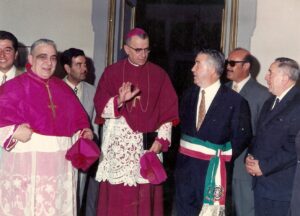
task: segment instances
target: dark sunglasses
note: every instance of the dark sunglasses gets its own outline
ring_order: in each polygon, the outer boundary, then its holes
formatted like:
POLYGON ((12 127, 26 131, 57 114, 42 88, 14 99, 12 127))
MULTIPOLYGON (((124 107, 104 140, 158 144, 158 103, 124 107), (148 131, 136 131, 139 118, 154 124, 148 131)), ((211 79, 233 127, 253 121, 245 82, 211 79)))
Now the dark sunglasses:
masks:
POLYGON ((227 65, 231 65, 229 66, 233 67, 238 63, 244 63, 248 62, 244 60, 242 61, 227 60, 225 62, 226 67, 227 65))

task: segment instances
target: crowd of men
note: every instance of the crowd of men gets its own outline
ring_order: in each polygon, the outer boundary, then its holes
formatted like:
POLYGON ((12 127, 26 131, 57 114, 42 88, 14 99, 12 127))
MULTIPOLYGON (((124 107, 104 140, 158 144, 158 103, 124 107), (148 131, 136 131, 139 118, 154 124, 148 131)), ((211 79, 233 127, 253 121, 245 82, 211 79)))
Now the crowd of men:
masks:
MULTIPOLYGON (((299 215, 298 205, 300 198, 300 168, 298 164, 300 152, 300 90, 296 85, 300 74, 299 64, 294 60, 286 57, 276 58, 266 73, 267 88, 257 82, 251 75, 255 57, 245 48, 234 48, 226 59, 222 52, 212 49, 200 49, 196 55, 192 71, 194 83, 178 98, 166 70, 148 60, 150 51, 149 36, 143 29, 135 28, 127 33, 124 46, 126 58, 106 67, 96 87, 85 81, 88 74, 87 58, 83 50, 76 48, 67 49, 58 55, 55 42, 49 39, 39 39, 32 44, 25 73, 13 66, 18 56, 18 40, 12 33, 0 30, 0 152, 0 215, 29 216, 46 215, 129 216, 164 216, 162 152, 167 152, 172 143, 171 134, 173 125, 179 127, 181 135, 175 169, 175 193, 173 214, 180 216, 223 216, 227 215, 246 216, 274 216, 299 215), (66 158, 66 154, 78 139, 86 139, 101 143, 101 153, 95 174, 77 168, 66 158), (62 80, 53 75, 59 62, 66 74, 62 80), (220 80, 224 72, 229 82, 224 83, 220 80), (102 129, 99 134, 99 124, 102 129)), ((85 163, 81 155, 76 155, 75 163, 85 163)))

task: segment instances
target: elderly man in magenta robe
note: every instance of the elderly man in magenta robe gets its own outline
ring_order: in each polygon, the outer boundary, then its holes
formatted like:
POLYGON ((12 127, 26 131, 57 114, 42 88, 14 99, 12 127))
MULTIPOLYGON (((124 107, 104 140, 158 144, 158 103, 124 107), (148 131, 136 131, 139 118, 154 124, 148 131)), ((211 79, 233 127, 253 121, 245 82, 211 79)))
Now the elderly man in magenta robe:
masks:
POLYGON ((148 142, 150 151, 157 153, 163 151, 167 151, 171 140, 171 131, 172 125, 178 121, 178 106, 177 97, 167 74, 162 68, 148 61, 149 49, 149 38, 145 31, 136 27, 127 34, 126 42, 124 49, 128 57, 106 68, 100 80, 94 99, 98 122, 102 124, 105 119, 103 130, 102 151, 103 153, 100 161, 96 178, 100 183, 100 189, 98 209, 98 215, 136 215, 163 215, 162 185, 156 185, 150 184, 148 180, 142 177, 140 173, 140 159, 146 150, 143 146, 143 141, 148 140, 145 136, 149 137, 151 132, 158 132, 154 140, 148 142))
POLYGON ((33 44, 28 59, 31 66, 25 73, 5 83, 0 89, 0 142, 3 149, 0 164, 0 215, 28 216, 60 215, 76 215, 76 186, 77 172, 65 158, 66 152, 77 137, 92 139, 92 132, 89 128, 88 118, 80 103, 69 87, 61 80, 52 76, 57 62, 57 52, 55 43, 47 39, 40 39, 33 44))

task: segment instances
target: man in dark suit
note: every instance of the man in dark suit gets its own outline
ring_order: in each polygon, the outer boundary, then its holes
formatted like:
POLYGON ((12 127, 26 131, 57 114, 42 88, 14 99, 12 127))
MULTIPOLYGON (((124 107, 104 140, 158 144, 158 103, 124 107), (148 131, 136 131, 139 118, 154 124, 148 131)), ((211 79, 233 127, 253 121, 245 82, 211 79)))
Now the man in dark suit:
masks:
POLYGON ((246 159, 246 168, 248 173, 254 176, 253 187, 254 187, 255 215, 258 216, 270 215, 275 216, 287 215, 291 197, 294 173, 297 161, 295 147, 295 138, 297 133, 300 129, 300 91, 295 85, 299 77, 300 72, 298 63, 292 59, 286 58, 277 58, 271 65, 265 77, 269 90, 274 96, 266 101, 261 111, 256 130, 256 135, 249 150, 249 154, 246 159))
POLYGON ((221 84, 219 79, 224 69, 224 58, 223 54, 215 50, 203 50, 198 53, 192 70, 194 77, 194 85, 185 92, 181 102, 180 113, 182 134, 177 162, 175 175, 176 193, 176 210, 178 215, 183 216, 190 216, 199 215, 201 210, 201 215, 223 215, 225 211, 226 181, 226 174, 225 161, 230 161, 231 156, 236 157, 245 149, 252 135, 251 128, 250 111, 246 100, 229 88, 221 84))
MULTIPOLYGON (((251 77, 250 72, 251 67, 253 63, 253 57, 249 51, 245 49, 241 48, 237 48, 229 53, 227 61, 226 60, 227 78, 232 81, 225 84, 237 92, 247 100, 250 108, 251 114, 251 119, 253 135, 255 135, 256 129, 257 120, 261 109, 263 105, 267 98, 271 96, 266 87, 263 86, 251 77)), ((254 216, 254 197, 252 187, 252 178, 246 171, 244 163, 246 153, 248 150, 247 148, 234 162, 233 176, 232 183, 233 200, 234 208, 236 216, 254 216)))
MULTIPOLYGON (((92 85, 84 81, 86 78, 88 72, 87 65, 87 60, 84 51, 80 49, 75 48, 71 48, 64 51, 61 56, 61 63, 67 75, 64 80, 73 90, 77 96, 83 106, 89 117, 94 133, 94 137, 98 138, 98 125, 94 123, 95 118, 96 114, 95 112, 93 99, 95 94, 96 88, 92 85)), ((84 215, 96 215, 96 211, 98 195, 98 191, 99 185, 97 181, 92 177, 87 175, 87 173, 79 171, 79 178, 77 191, 78 199, 78 206, 81 212, 85 211, 87 213, 84 215), (83 203, 86 198, 86 205, 83 203)))

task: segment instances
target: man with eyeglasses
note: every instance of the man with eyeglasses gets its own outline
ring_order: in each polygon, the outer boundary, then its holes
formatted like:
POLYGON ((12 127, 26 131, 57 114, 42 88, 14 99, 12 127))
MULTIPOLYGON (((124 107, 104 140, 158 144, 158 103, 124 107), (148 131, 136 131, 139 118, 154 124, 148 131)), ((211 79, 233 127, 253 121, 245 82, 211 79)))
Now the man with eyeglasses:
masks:
POLYGON ((177 97, 167 73, 160 67, 148 61, 149 51, 149 38, 147 33, 142 29, 138 28, 134 28, 126 34, 124 50, 129 57, 109 66, 105 70, 99 82, 94 100, 97 114, 96 120, 99 124, 103 124, 102 154, 98 168, 96 178, 100 183, 100 190, 98 206, 98 215, 114 216, 115 215, 141 215, 155 215, 160 216, 164 215, 163 208, 162 184, 151 184, 152 180, 159 178, 155 173, 149 170, 147 175, 141 174, 140 158, 148 151, 153 152, 155 157, 159 153, 167 151, 171 141, 171 133, 172 125, 178 123, 178 106, 177 97))
MULTIPOLYGON (((294 177, 297 163, 297 156, 295 146, 295 138, 300 129, 300 89, 296 85, 300 75, 300 70, 299 65, 295 60, 285 57, 281 57, 276 59, 270 66, 265 76, 269 91, 274 95, 266 100, 261 110, 256 129, 256 134, 249 148, 249 153, 246 159, 246 169, 249 174, 253 176, 254 203, 256 216, 264 216, 266 215, 279 216, 287 215, 290 207, 294 177)), ((297 203, 297 215, 299 215, 299 203, 297 203)))
MULTIPOLYGON (((87 59, 83 50, 75 48, 69 48, 62 53, 60 57, 60 62, 63 68, 67 75, 63 80, 74 92, 80 101, 88 115, 91 123, 94 134, 94 139, 96 140, 98 136, 98 125, 94 122, 96 113, 95 112, 93 100, 95 94, 96 88, 92 85, 85 81, 88 73, 87 59)), ((78 208, 80 212, 85 211, 85 215, 96 215, 97 200, 98 194, 98 182, 93 179, 92 174, 93 170, 90 170, 88 174, 79 170, 78 173, 77 196, 78 202, 78 208)))
MULTIPOLYGON (((251 67, 253 63, 254 58, 249 51, 243 48, 236 48, 230 52, 226 61, 227 78, 232 81, 226 84, 237 92, 247 100, 250 107, 252 130, 254 136, 256 132, 256 126, 259 114, 262 107, 267 98, 271 96, 270 95, 267 88, 258 83, 256 80, 251 77, 250 73, 251 67)), ((252 188, 252 177, 247 173, 244 165, 244 161, 247 149, 234 161, 233 176, 232 181, 233 203, 235 212, 237 216, 254 216, 254 200, 252 188)))
POLYGON ((6 31, 0 31, 0 86, 4 84, 7 81, 22 73, 21 71, 16 69, 14 65, 14 61, 17 59, 18 55, 18 41, 16 37, 11 33, 6 31))
POLYGON ((72 166, 71 162, 66 160, 66 153, 78 136, 92 140, 93 136, 87 116, 82 106, 70 88, 60 79, 53 76, 57 62, 57 51, 55 43, 48 39, 39 39, 32 44, 28 60, 30 64, 27 68, 27 72, 11 80, 1 87, 0 102, 0 144, 3 149, 0 161, 0 191, 1 197, 0 204, 4 207, 0 209, 0 215, 76 215, 76 184, 77 180, 76 171, 72 166))

